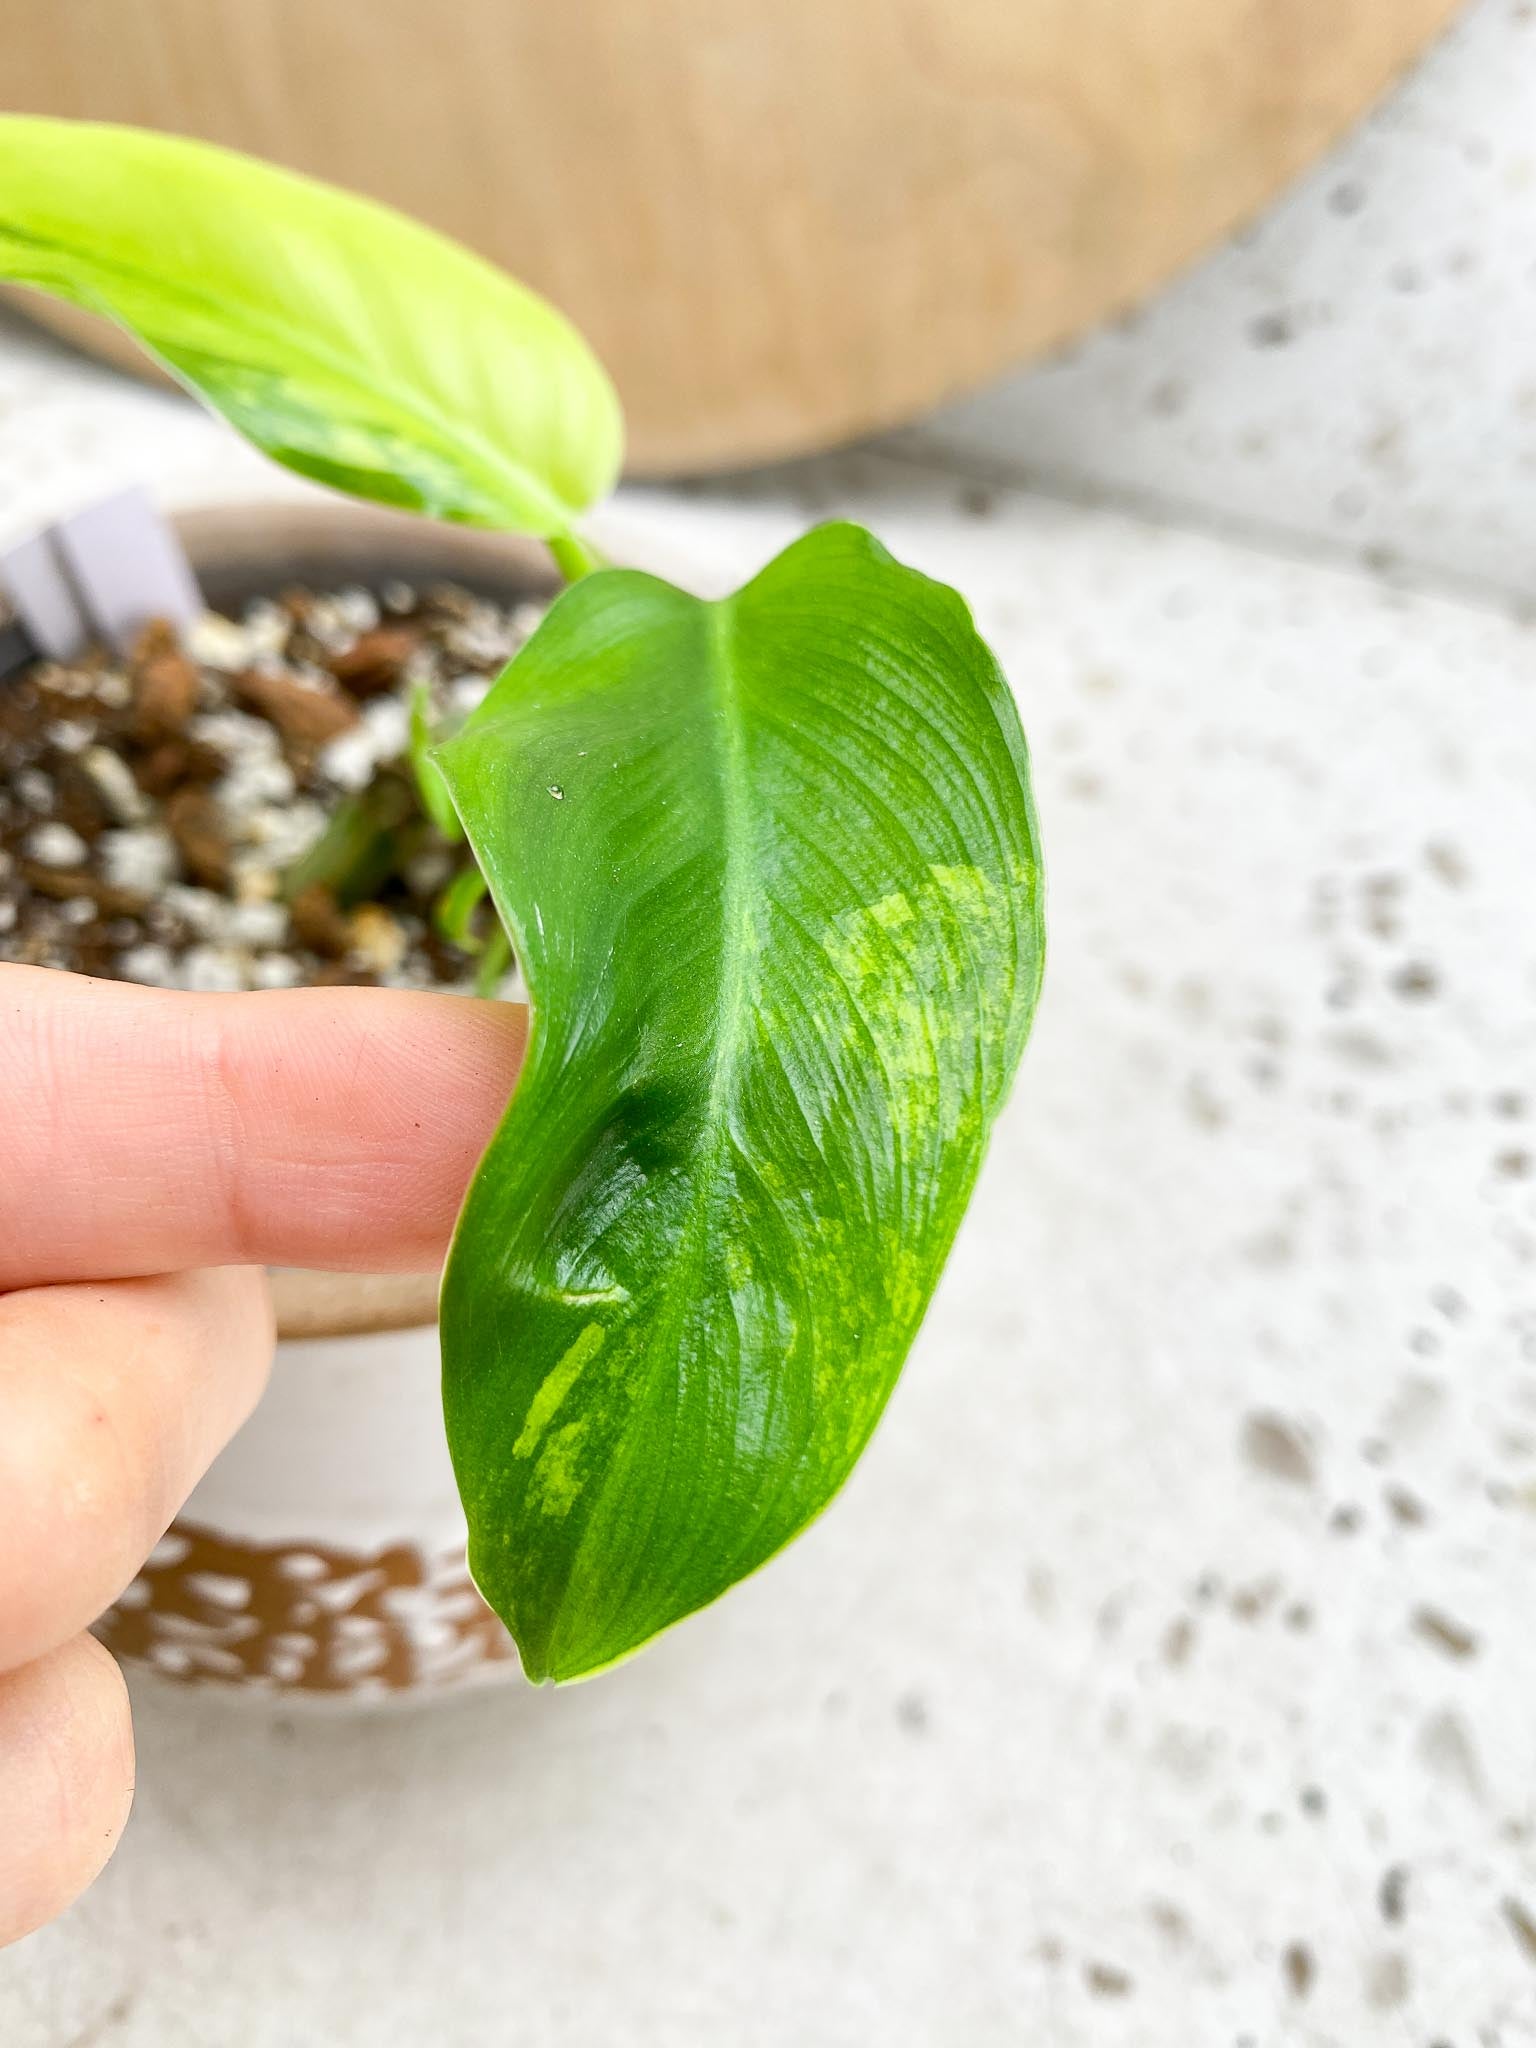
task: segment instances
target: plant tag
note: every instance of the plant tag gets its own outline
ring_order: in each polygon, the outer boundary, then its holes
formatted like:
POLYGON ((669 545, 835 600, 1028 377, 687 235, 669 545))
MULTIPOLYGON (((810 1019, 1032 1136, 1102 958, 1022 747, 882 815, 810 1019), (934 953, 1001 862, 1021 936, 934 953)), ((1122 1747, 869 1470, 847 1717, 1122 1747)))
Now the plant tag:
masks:
POLYGON ((18 671, 35 658, 35 648, 19 618, 9 608, 0 608, 0 680, 18 671))
POLYGON ((13 545, 0 554, 0 582, 29 645, 23 658, 38 653, 63 662, 81 654, 89 638, 87 624, 48 531, 13 545))
POLYGON ((120 652, 128 653, 146 622, 162 617, 178 628, 191 625, 205 609, 197 581, 174 530, 141 489, 132 488, 103 500, 52 528, 54 546, 96 632, 120 652))

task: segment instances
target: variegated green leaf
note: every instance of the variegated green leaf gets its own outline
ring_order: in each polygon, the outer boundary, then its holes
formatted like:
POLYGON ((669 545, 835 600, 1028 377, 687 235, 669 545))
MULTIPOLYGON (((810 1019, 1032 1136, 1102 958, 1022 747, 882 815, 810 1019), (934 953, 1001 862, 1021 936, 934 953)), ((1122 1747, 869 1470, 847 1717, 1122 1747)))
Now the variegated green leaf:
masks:
POLYGON ((442 1296, 446 1411, 478 1582, 512 1629, 531 1677, 577 1678, 619 1659, 753 1570, 817 1515, 851 1470, 887 1400, 939 1274, 1028 1032, 1042 959, 1040 876, 1023 738, 1006 684, 956 594, 899 565, 860 529, 834 525, 796 544, 731 599, 710 604, 635 572, 600 572, 568 592, 439 761, 530 981, 535 1015, 529 1060, 514 1101, 469 1193, 442 1296))

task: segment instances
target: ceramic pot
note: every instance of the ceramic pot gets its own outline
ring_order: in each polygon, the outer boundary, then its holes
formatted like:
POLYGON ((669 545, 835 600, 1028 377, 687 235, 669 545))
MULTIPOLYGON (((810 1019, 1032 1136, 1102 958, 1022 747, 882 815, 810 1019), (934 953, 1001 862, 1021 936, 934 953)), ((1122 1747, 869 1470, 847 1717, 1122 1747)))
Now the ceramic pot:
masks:
MULTIPOLYGON (((365 1703, 419 1697, 519 1674, 511 1640, 475 1592, 465 1564, 465 1527, 444 1439, 440 1402, 435 1277, 280 1272, 273 1275, 280 1339, 271 1384, 258 1410, 202 1481, 139 1575, 98 1624, 97 1634, 118 1657, 178 1681, 280 1699, 365 1703)), ((177 522, 210 602, 228 604, 300 581, 317 586, 447 577, 498 599, 546 595, 556 586, 547 555, 534 543, 449 528, 342 502, 218 509, 186 515, 177 522)))

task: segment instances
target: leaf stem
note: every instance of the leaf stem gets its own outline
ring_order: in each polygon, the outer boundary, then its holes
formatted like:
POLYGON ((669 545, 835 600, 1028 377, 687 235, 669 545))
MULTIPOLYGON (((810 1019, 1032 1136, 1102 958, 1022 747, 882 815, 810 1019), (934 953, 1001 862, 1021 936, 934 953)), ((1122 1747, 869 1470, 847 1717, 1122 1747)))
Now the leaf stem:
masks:
POLYGON ((604 558, 577 535, 571 534, 549 536, 547 544, 559 569, 568 583, 574 583, 593 571, 604 566, 604 558))
POLYGON ((488 885, 477 865, 472 864, 459 871, 438 897, 433 909, 433 922, 440 936, 466 953, 473 954, 480 952, 482 943, 473 933, 472 922, 475 913, 488 891, 488 885))
POLYGON ((513 957, 511 943, 499 921, 487 942, 481 956, 476 978, 476 994, 484 999, 495 996, 510 966, 513 957))

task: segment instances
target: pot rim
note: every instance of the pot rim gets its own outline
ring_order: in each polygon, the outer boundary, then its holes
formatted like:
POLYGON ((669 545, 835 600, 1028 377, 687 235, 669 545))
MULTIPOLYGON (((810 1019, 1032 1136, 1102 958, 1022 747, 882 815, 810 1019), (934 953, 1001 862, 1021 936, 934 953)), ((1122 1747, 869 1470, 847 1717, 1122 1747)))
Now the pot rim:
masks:
POLYGON ((188 505, 168 514, 210 601, 260 594, 270 575, 321 575, 385 581, 397 576, 419 581, 423 574, 441 574, 506 596, 510 584, 532 596, 554 596, 562 583, 545 545, 525 536, 450 524, 416 514, 338 496, 307 495, 188 505))

